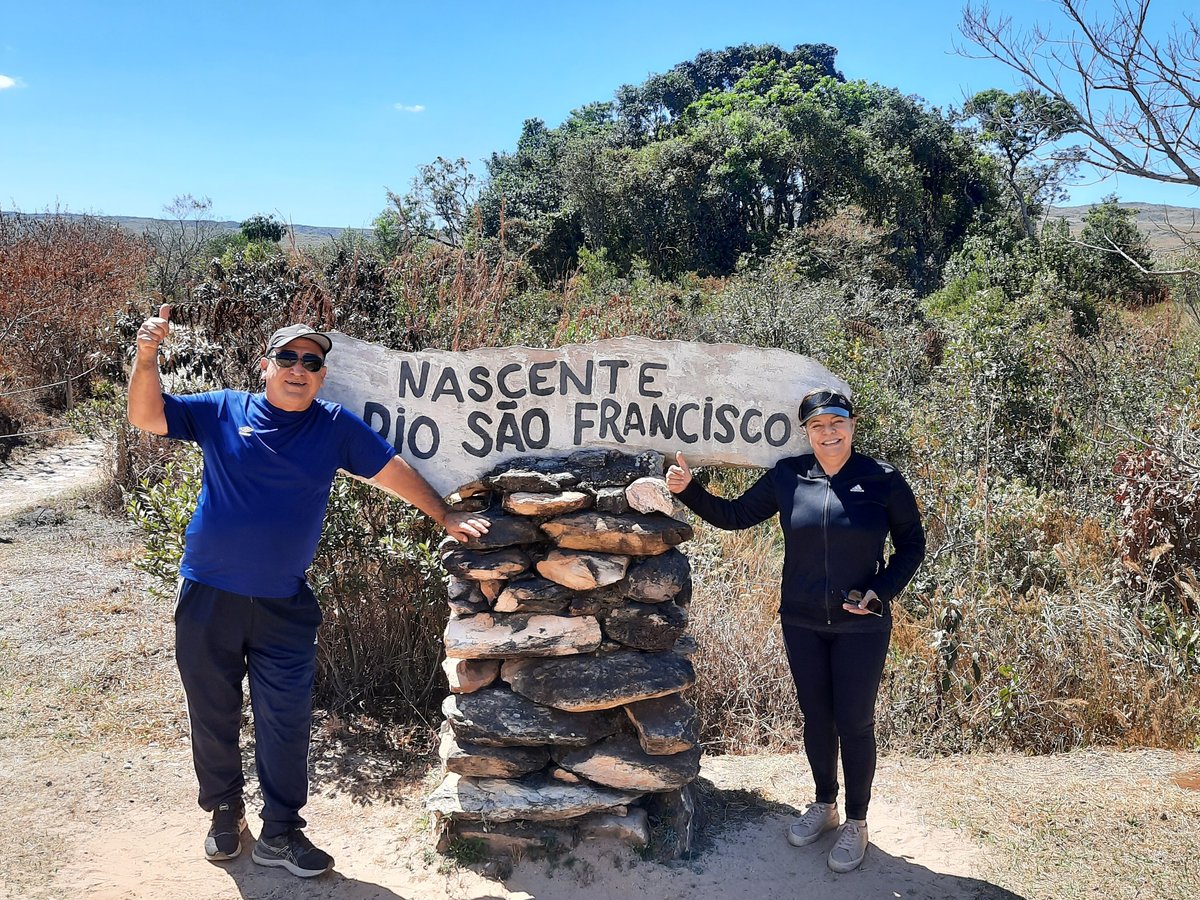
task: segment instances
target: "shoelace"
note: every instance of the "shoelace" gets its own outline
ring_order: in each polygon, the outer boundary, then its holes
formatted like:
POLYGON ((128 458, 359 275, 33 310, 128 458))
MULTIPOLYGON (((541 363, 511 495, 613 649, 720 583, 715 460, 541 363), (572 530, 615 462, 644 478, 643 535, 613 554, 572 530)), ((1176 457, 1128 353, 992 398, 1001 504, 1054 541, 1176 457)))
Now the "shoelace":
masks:
POLYGON ((809 805, 808 809, 800 817, 798 824, 806 827, 815 824, 826 817, 828 813, 828 807, 822 804, 813 803, 809 805))
POLYGON ((852 822, 846 822, 843 826, 834 850, 839 850, 854 851, 858 849, 858 843, 861 829, 858 825, 852 822))

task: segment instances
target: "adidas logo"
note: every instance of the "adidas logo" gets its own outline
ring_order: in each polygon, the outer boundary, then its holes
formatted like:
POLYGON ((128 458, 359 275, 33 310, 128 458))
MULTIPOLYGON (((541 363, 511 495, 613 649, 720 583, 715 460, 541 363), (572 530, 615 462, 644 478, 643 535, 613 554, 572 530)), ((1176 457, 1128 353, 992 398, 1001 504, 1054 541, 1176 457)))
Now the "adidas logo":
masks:
POLYGON ((863 487, 859 484, 857 484, 850 488, 850 492, 864 493, 863 487))

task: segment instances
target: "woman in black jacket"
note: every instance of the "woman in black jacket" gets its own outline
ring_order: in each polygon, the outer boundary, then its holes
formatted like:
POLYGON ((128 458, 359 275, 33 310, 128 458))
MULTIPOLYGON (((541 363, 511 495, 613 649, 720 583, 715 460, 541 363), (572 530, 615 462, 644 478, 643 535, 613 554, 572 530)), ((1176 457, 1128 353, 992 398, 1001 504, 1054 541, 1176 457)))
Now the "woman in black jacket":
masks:
POLYGON ((692 511, 711 524, 726 529, 748 528, 778 514, 786 543, 779 605, 784 641, 804 720, 804 745, 815 783, 815 800, 789 829, 788 840, 794 846, 808 845, 839 825, 837 763, 840 742, 845 789, 846 819, 827 859, 831 870, 849 872, 861 864, 868 841, 866 819, 876 761, 874 707, 890 638, 892 601, 911 579, 925 556, 925 537, 916 501, 905 479, 890 465, 855 452, 852 445, 857 418, 847 396, 823 388, 803 397, 799 417, 814 452, 781 460, 737 500, 716 498, 695 481, 681 452, 667 474, 667 485, 692 511), (885 541, 890 535, 894 552, 885 559, 885 541))

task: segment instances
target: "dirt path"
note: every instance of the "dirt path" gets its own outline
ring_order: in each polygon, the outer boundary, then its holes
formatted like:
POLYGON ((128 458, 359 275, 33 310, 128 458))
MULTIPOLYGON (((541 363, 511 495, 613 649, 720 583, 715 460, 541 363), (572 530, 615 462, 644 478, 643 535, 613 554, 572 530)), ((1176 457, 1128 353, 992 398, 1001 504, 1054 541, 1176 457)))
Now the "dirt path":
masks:
POLYGON ((84 489, 101 478, 105 456, 105 446, 99 442, 91 440, 78 440, 67 444, 30 452, 6 463, 0 463, 0 517, 49 502, 70 492, 84 489))
POLYGON ((0 898, 300 898, 304 900, 387 898, 700 898, 952 898, 1195 897, 1200 887, 1200 794, 1180 788, 1172 777, 1198 764, 1190 754, 1092 752, 1030 759, 1006 755, 927 760, 888 755, 881 760, 871 818, 873 847, 859 872, 835 877, 823 864, 827 841, 798 851, 785 844, 785 825, 807 799, 808 770, 800 755, 707 758, 701 772, 714 827, 697 859, 665 866, 614 846, 585 846, 556 861, 522 861, 510 870, 441 857, 431 852, 421 801, 437 779, 436 759, 386 751, 365 752, 346 738, 356 723, 318 725, 312 757, 311 835, 338 859, 335 872, 309 882, 252 864, 247 854, 225 865, 208 864, 199 852, 207 819, 195 806, 183 701, 171 660, 170 601, 152 596, 131 564, 138 545, 132 530, 76 501, 59 510, 0 519, 0 898))

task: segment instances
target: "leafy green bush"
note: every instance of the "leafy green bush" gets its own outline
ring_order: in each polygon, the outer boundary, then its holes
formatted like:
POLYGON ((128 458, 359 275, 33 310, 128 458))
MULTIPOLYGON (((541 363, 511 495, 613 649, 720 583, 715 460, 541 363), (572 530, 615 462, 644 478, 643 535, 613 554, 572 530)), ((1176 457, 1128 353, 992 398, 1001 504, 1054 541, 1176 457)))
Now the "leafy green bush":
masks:
POLYGON ((155 578, 158 591, 165 595, 173 591, 177 582, 184 549, 184 535, 199 496, 201 480, 202 454, 194 445, 184 445, 166 465, 162 477, 158 479, 145 478, 127 497, 127 512, 144 534, 144 548, 136 563, 138 567, 155 578))

